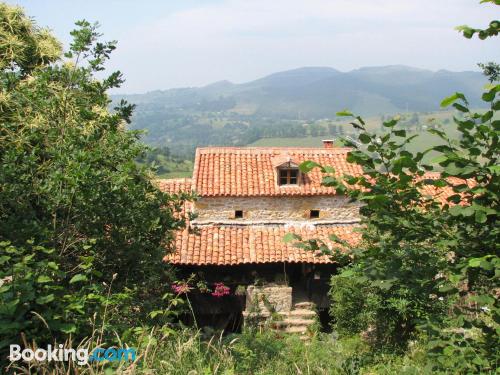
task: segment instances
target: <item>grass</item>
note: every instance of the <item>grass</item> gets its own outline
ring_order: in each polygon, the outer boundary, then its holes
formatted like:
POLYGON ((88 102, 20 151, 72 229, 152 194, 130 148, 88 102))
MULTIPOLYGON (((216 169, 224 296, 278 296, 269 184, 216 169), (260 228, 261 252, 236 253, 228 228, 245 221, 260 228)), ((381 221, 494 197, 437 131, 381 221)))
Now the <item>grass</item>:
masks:
POLYGON ((188 170, 190 171, 181 171, 171 172, 160 174, 158 174, 158 177, 161 178, 165 179, 182 178, 188 178, 192 177, 192 170, 188 170))
MULTIPOLYGON (((198 331, 187 329, 158 329, 134 329, 134 335, 129 337, 126 343, 118 342, 118 347, 127 345, 136 349, 137 357, 133 362, 96 362, 81 366, 66 362, 39 363, 35 361, 29 364, 18 362, 15 370, 24 374, 57 375, 77 373, 83 375, 136 374, 170 374, 175 375, 216 374, 273 374, 277 375, 300 374, 425 374, 420 348, 416 347, 403 356, 379 354, 375 355, 359 337, 336 340, 332 335, 322 334, 315 334, 306 342, 295 335, 286 335, 273 332, 249 332, 225 336, 219 335, 206 337, 198 331)), ((93 339, 81 342, 80 347, 88 348, 90 352, 97 346, 93 339)), ((100 342, 98 346, 105 348, 111 346, 100 342)))

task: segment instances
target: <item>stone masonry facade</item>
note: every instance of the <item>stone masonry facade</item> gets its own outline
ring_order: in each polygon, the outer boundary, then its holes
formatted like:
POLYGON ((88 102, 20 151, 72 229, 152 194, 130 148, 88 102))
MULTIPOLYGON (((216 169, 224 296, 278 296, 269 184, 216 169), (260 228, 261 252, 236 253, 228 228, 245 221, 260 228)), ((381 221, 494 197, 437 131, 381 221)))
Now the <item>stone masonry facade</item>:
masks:
POLYGON ((203 197, 196 201, 193 210, 197 216, 194 222, 198 224, 220 222, 249 224, 251 222, 278 222, 309 221, 313 223, 329 222, 342 223, 349 223, 359 221, 359 204, 349 202, 349 199, 343 196, 331 196, 283 197, 203 197), (319 218, 310 218, 311 210, 319 211, 319 218), (235 213, 238 210, 242 211, 242 218, 235 218, 235 213))

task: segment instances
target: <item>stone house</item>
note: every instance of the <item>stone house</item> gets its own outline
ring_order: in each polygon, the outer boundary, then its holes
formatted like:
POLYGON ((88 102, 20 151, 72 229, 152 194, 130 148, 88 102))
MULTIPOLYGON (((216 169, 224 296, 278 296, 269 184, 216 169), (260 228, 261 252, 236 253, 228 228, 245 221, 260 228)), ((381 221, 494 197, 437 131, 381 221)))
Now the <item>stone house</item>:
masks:
POLYGON ((347 174, 356 175, 361 173, 361 168, 346 162, 347 148, 333 148, 333 141, 324 141, 323 148, 231 147, 215 147, 197 148, 192 179, 169 179, 160 181, 160 188, 168 193, 195 192, 198 198, 195 202, 186 204, 186 210, 193 212, 197 217, 190 221, 187 228, 176 235, 175 251, 166 255, 165 261, 174 264, 186 277, 194 273, 209 283, 224 282, 232 291, 246 289, 246 296, 231 295, 216 299, 209 294, 194 293, 192 297, 198 320, 218 326, 220 321, 231 321, 238 327, 243 317, 248 315, 253 305, 259 306, 264 315, 272 310, 285 316, 285 323, 292 332, 294 321, 301 321, 305 324, 297 324, 296 330, 301 331, 311 322, 312 306, 324 319, 328 314, 328 282, 337 267, 328 257, 298 248, 282 240, 287 233, 296 233, 305 238, 318 238, 333 246, 329 238, 332 233, 352 244, 360 238, 356 230, 360 220, 358 214, 359 206, 340 195, 332 188, 321 185, 322 176, 318 168, 304 176, 297 167, 306 159, 334 167, 337 175, 347 174))
MULTIPOLYGON (((322 322, 328 321, 328 281, 336 271, 336 264, 326 256, 301 249, 282 241, 287 232, 298 234, 305 239, 320 239, 330 246, 334 245, 329 236, 333 234, 354 245, 359 239, 359 204, 351 202, 332 188, 320 185, 323 177, 318 167, 304 176, 297 166, 307 160, 334 167, 336 176, 362 174, 361 167, 346 162, 348 148, 333 148, 333 142, 326 140, 323 148, 257 147, 215 147, 197 148, 192 179, 175 179, 159 180, 160 188, 167 193, 194 192, 199 199, 185 205, 185 211, 196 213, 196 218, 188 222, 187 228, 176 234, 173 252, 167 254, 163 260, 175 265, 184 277, 194 274, 198 280, 204 280, 210 285, 222 281, 232 292, 222 298, 213 297, 210 293, 192 292, 190 296, 199 323, 227 329, 237 329, 245 318, 251 317, 255 309, 264 318, 275 312, 283 318, 280 324, 290 332, 303 332, 318 313, 322 322)), ((450 186, 438 189, 426 184, 424 193, 434 196, 444 204, 448 196, 454 194, 450 186)), ((429 179, 437 178, 438 174, 428 173, 422 178, 429 179)), ((450 182, 459 184, 464 182, 451 178, 450 182)))

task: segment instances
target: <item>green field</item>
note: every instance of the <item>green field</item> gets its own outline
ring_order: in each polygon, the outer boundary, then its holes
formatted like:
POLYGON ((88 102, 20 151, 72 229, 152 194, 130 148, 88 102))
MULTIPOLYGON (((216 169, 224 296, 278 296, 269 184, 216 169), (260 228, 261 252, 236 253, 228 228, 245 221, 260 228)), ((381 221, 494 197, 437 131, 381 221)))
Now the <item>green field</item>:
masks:
POLYGON ((158 174, 158 177, 166 179, 181 178, 188 178, 192 177, 192 170, 188 171, 181 171, 158 174))
MULTIPOLYGON (((415 138, 409 147, 412 151, 421 150, 431 145, 436 145, 440 142, 439 138, 425 131, 431 124, 439 124, 439 128, 449 134, 452 138, 456 138, 457 133, 456 126, 452 121, 454 111, 440 111, 431 113, 418 113, 418 124, 425 130, 419 131, 419 136, 415 138)), ((336 136, 302 137, 276 138, 262 138, 248 145, 248 146, 259 147, 322 147, 322 140, 330 138, 337 139, 336 145, 341 147, 341 143, 337 140, 343 136, 340 135, 336 136)), ((378 116, 364 119, 366 126, 369 131, 376 132, 380 131, 382 119, 378 116)), ((409 126, 404 123, 412 114, 402 114, 399 128, 407 129, 408 133, 411 134, 416 132, 416 124, 409 126)), ((348 124, 350 120, 348 118, 338 121, 332 122, 343 127, 346 134, 351 134, 353 129, 352 125, 348 124)), ((329 120, 319 120, 317 123, 327 127, 329 120)), ((387 115, 386 119, 390 118, 387 115)))
POLYGON ((322 147, 322 140, 332 138, 327 136, 321 137, 314 137, 292 138, 263 138, 259 140, 248 145, 250 147, 322 147))

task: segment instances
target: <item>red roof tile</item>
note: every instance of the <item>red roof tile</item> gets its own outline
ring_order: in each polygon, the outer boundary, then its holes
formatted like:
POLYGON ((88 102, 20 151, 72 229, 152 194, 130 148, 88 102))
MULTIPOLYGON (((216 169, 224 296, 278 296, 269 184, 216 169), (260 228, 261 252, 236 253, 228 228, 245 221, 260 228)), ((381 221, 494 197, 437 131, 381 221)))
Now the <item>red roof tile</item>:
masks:
MULTIPOLYGON (((312 160, 321 164, 335 167, 337 177, 343 174, 358 175, 363 172, 359 166, 347 163, 346 156, 349 149, 343 148, 324 149, 310 148, 246 148, 215 147, 197 149, 193 179, 175 179, 158 181, 161 190, 171 194, 195 191, 201 196, 272 196, 295 195, 322 195, 335 194, 335 190, 330 187, 321 186, 322 174, 318 168, 303 176, 300 185, 281 187, 277 185, 276 166, 288 162, 299 164, 305 160, 312 160)), ((327 237, 333 233, 353 244, 360 239, 360 234, 355 231, 356 226, 351 224, 324 224, 310 225, 302 223, 293 225, 272 224, 262 225, 251 224, 243 225, 228 225, 222 224, 200 225, 194 227, 195 232, 186 229, 177 233, 175 240, 175 252, 166 256, 164 260, 175 264, 196 265, 230 265, 250 263, 292 262, 331 263, 328 257, 316 255, 283 242, 284 235, 291 232, 301 235, 304 239, 315 238, 325 241, 330 247, 334 244, 327 237)), ((423 192, 438 198, 439 202, 446 203, 446 198, 453 194, 452 187, 438 188, 424 186, 423 192)), ((422 178, 433 179, 439 177, 438 173, 428 173, 422 178)), ((464 183, 460 179, 452 178, 448 181, 454 184, 464 183)), ((183 213, 190 210, 192 205, 188 202, 183 213)))
POLYGON ((331 246, 335 244, 329 239, 329 235, 334 234, 354 245, 360 238, 360 234, 355 231, 355 225, 306 225, 298 226, 276 225, 208 225, 198 226, 194 232, 187 229, 177 234, 175 241, 176 252, 165 256, 164 260, 173 264, 194 265, 231 265, 251 263, 262 263, 285 262, 296 263, 300 262, 313 263, 333 263, 328 257, 294 247, 292 243, 283 243, 283 237, 288 233, 295 233, 300 235, 305 239, 315 238, 323 240, 327 245, 331 246))
MULTIPOLYGON (((470 187, 474 186, 472 180, 467 180, 467 181, 454 177, 447 177, 446 180, 451 186, 439 187, 440 188, 430 185, 423 185, 420 193, 431 196, 436 200, 442 204, 451 204, 446 200, 451 196, 457 194, 453 190, 453 186, 461 185, 462 184, 466 184, 470 187)), ((431 180, 435 180, 441 177, 439 172, 428 172, 420 179, 431 180)))
POLYGON ((178 194, 183 192, 188 193, 191 191, 191 178, 178 178, 176 179, 161 179, 157 180, 160 190, 166 193, 171 194, 178 194))
POLYGON ((334 167, 338 177, 344 174, 357 175, 362 173, 361 167, 347 162, 346 158, 349 148, 334 148, 330 149, 318 148, 301 148, 241 147, 208 147, 197 149, 192 182, 192 189, 200 196, 268 196, 293 195, 314 195, 335 194, 335 189, 321 185, 322 177, 321 171, 317 168, 306 175, 302 175, 298 185, 290 186, 278 186, 276 165, 288 161, 297 164, 307 160, 334 167))
MULTIPOLYGON (((161 191, 171 195, 183 193, 191 193, 191 178, 180 178, 178 179, 160 179, 156 181, 161 191)), ((187 223, 189 221, 187 217, 186 213, 190 211, 192 208, 193 203, 190 201, 185 201, 180 212, 176 213, 174 217, 180 217, 185 218, 187 223)))

